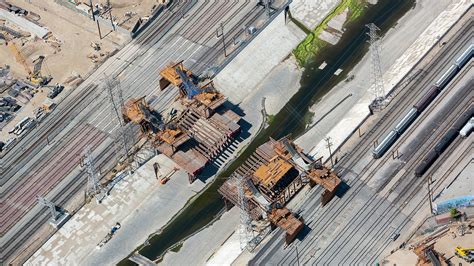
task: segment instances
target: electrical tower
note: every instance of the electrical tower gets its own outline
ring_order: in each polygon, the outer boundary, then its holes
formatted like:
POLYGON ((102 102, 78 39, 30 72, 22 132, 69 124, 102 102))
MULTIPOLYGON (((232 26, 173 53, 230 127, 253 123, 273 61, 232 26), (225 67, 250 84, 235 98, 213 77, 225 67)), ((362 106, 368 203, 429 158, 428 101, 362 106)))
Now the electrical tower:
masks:
POLYGON ((259 0, 259 5, 263 6, 266 11, 267 16, 270 17, 272 15, 273 7, 271 6, 273 1, 274 0, 259 0))
POLYGON ((106 193, 104 189, 99 182, 98 177, 95 171, 95 167, 93 161, 92 153, 91 152, 90 147, 86 147, 83 161, 83 165, 85 168, 88 175, 87 185, 86 190, 86 196, 89 198, 95 197, 98 204, 99 203, 100 203, 103 198, 104 198, 106 193))
POLYGON ((371 68, 371 78, 372 92, 375 97, 375 99, 372 106, 376 109, 382 109, 385 105, 385 92, 384 88, 382 71, 381 66, 380 53, 381 49, 380 44, 380 38, 377 33, 380 29, 373 23, 365 25, 369 30, 368 34, 370 38, 369 41, 370 46, 371 68))
POLYGON ((55 222, 57 222, 62 213, 58 212, 56 205, 52 202, 43 197, 38 196, 37 198, 39 204, 44 206, 48 208, 52 217, 52 221, 55 222))
POLYGON ((116 130, 114 138, 114 145, 116 149, 116 154, 122 154, 125 158, 125 163, 127 163, 131 174, 133 172, 132 165, 130 161, 130 147, 132 142, 131 129, 123 120, 121 113, 121 109, 122 111, 124 106, 123 94, 120 82, 118 79, 112 79, 105 76, 105 87, 107 91, 108 98, 111 106, 112 117, 115 117, 115 119, 119 125, 119 126, 116 130))
POLYGON ((235 179, 236 179, 236 183, 238 195, 238 202, 240 205, 240 221, 239 230, 240 236, 240 247, 242 251, 245 248, 252 249, 252 244, 253 244, 252 240, 254 236, 252 227, 251 222, 252 221, 248 213, 249 209, 248 203, 245 194, 245 184, 246 180, 242 175, 237 175, 235 179))

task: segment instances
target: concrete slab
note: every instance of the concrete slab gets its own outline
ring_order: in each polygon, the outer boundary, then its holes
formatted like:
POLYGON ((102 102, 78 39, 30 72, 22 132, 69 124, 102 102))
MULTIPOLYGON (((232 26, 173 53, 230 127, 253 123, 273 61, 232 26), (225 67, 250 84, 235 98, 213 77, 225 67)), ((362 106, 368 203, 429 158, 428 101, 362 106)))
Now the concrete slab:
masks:
POLYGON ((230 253, 223 257, 227 260, 222 260, 220 256, 215 256, 217 251, 226 240, 237 238, 237 245, 240 250, 240 246, 239 237, 233 233, 234 229, 239 225, 239 208, 232 208, 231 210, 222 215, 219 219, 209 226, 184 242, 183 245, 178 252, 169 252, 166 254, 162 263, 165 265, 202 265, 206 264, 211 265, 217 265, 230 264, 233 259, 228 263, 224 262, 232 258, 230 253))
POLYGON ((303 23, 306 27, 310 29, 314 29, 327 14, 335 8, 340 1, 336 0, 324 0, 320 1, 306 0, 293 0, 290 6, 290 10, 294 18, 303 23))
POLYGON ((178 171, 172 176, 170 181, 163 185, 156 179, 153 168, 153 163, 158 162, 160 166, 160 174, 165 175, 171 171, 175 166, 173 162, 163 155, 158 155, 139 168, 135 174, 126 177, 114 187, 110 195, 100 205, 93 201, 85 206, 40 249, 32 256, 26 264, 31 265, 45 264, 52 265, 77 265, 79 261, 81 265, 104 265, 115 264, 149 237, 150 232, 159 230, 174 214, 180 210, 194 194, 206 185, 199 180, 190 185, 186 173, 182 171, 178 171), (108 243, 98 250, 97 245, 117 222, 121 223, 121 227, 108 243))

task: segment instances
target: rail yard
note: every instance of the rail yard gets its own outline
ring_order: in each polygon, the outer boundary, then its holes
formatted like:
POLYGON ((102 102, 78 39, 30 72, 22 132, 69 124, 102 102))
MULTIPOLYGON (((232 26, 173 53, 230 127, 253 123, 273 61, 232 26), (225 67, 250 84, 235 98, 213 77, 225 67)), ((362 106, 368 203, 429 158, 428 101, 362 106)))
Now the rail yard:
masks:
MULTIPOLYGON (((273 125, 289 126, 274 120, 279 114, 267 113, 264 96, 257 94, 264 80, 255 81, 257 88, 240 102, 232 102, 242 91, 226 94, 225 81, 251 78, 237 72, 226 78, 219 77, 227 66, 235 70, 247 48, 258 53, 288 39, 269 39, 267 44, 258 39, 272 23, 280 19, 307 46, 310 38, 335 47, 340 38, 348 50, 356 44, 344 40, 344 31, 354 30, 352 15, 394 8, 397 4, 325 0, 321 25, 315 26, 314 4, 307 0, 223 1, 102 1, 58 1, 43 4, 0 0, 0 56, 6 51, 10 54, 0 67, 2 116, 0 140, 1 172, 1 263, 7 265, 69 264, 86 265, 110 264, 133 265, 175 264, 270 265, 340 265, 393 264, 439 265, 474 261, 472 234, 474 217, 474 196, 472 188, 474 125, 474 81, 473 4, 463 0, 436 4, 457 8, 459 16, 396 83, 384 81, 378 46, 384 37, 377 36, 377 19, 361 24, 364 29, 357 38, 368 48, 367 56, 356 53, 343 59, 363 65, 368 61, 371 80, 361 94, 371 94, 371 104, 363 106, 360 122, 355 128, 338 128, 350 135, 334 147, 330 137, 322 139, 328 151, 317 150, 319 139, 309 146, 298 139, 314 128, 352 94, 343 99, 324 115, 309 105, 320 119, 315 123, 310 119, 303 135, 264 132, 273 125), (169 228, 187 228, 178 242, 164 244, 160 237, 169 238, 169 228), (74 60, 69 45, 75 41, 81 56, 77 72, 70 66, 74 60), (195 202, 201 202, 194 221, 180 219, 195 202), (202 251, 186 254, 189 243, 194 243, 203 240, 202 251), (74 25, 75 37, 56 26, 62 22, 74 25), (168 253, 188 259, 181 260, 165 259, 168 253), (213 216, 205 225, 197 215, 213 216), (41 48, 32 52, 33 42, 41 48), (80 41, 80 31, 88 32, 80 41), (261 106, 252 106, 261 99, 261 106)), ((320 78, 315 86, 351 85, 355 75, 341 68, 320 78)), ((298 67, 307 69, 300 74, 324 72, 329 61, 309 68, 298 59, 298 67)), ((296 61, 299 45, 280 64, 296 61)), ((283 103, 280 108, 292 115, 299 113, 283 103)), ((289 90, 279 94, 287 103, 292 96, 289 90)), ((325 98, 320 98, 318 104, 333 105, 325 98)), ((264 76, 268 77, 278 67, 272 66, 264 76)), ((424 7, 426 0, 411 1, 424 7)), ((313 55, 327 51, 320 46, 313 55)), ((348 114, 341 114, 337 119, 344 120, 348 114)))
POLYGON ((430 211, 427 200, 429 177, 433 178, 430 184, 433 190, 438 191, 446 185, 446 179, 455 175, 454 169, 462 162, 472 163, 472 137, 467 139, 459 135, 460 125, 464 126, 472 116, 472 101, 474 95, 472 91, 472 35, 468 33, 473 22, 469 22, 454 29, 453 41, 424 66, 416 66, 423 69, 423 75, 408 82, 402 86, 413 86, 413 89, 401 90, 391 101, 387 108, 379 114, 380 118, 364 132, 359 142, 350 148, 350 152, 342 157, 335 166, 336 172, 350 187, 342 198, 334 200, 324 207, 318 207, 317 197, 310 196, 301 206, 301 214, 308 223, 310 229, 301 241, 287 247, 282 247, 279 234, 274 235, 270 241, 260 249, 250 263, 254 265, 265 264, 367 264, 381 261, 381 256, 386 256, 387 248, 396 249, 409 238, 407 234, 416 223, 417 214, 430 211), (442 166, 450 157, 454 157, 453 165, 442 166), (436 155, 431 155, 431 149, 436 149, 436 155), (410 110, 418 110, 415 114, 410 110), (335 225, 332 221, 339 221, 335 225), (455 133, 450 132, 452 127, 455 133))

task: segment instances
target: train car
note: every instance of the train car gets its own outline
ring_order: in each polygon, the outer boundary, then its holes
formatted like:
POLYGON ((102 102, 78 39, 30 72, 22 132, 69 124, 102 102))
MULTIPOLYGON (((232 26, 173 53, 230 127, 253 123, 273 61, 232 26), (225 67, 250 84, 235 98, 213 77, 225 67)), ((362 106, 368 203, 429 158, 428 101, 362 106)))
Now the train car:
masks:
POLYGON ((433 150, 431 150, 424 158, 422 162, 415 168, 415 176, 418 177, 422 177, 425 172, 429 169, 434 162, 435 162, 439 155, 433 150))
POLYGON ((461 130, 462 126, 463 128, 469 120, 470 118, 474 116, 474 105, 473 105, 457 119, 453 126, 453 128, 458 129, 456 130, 461 130))
POLYGON ((398 135, 404 134, 403 133, 415 119, 417 117, 418 113, 417 109, 413 108, 400 120, 400 122, 395 126, 394 130, 398 133, 398 135))
POLYGON ((436 87, 441 91, 449 82, 455 75, 459 70, 457 66, 457 65, 454 64, 450 66, 438 80, 435 84, 436 87))
POLYGON ((446 133, 436 145, 435 144, 434 151, 439 155, 440 155, 445 151, 447 147, 451 144, 458 134, 458 130, 453 128, 450 128, 446 133))
POLYGON ((373 151, 372 153, 374 158, 377 159, 381 157, 390 147, 395 141, 396 140, 398 135, 397 135, 396 131, 392 130, 383 140, 373 151))
POLYGON ((472 57, 474 53, 474 44, 472 44, 455 60, 455 64, 459 69, 463 67, 470 58, 472 58, 472 57))
POLYGON ((440 92, 436 86, 432 86, 428 92, 424 94, 422 98, 413 106, 418 112, 419 113, 423 112, 426 108, 434 99, 439 93, 440 92))
POLYGON ((460 137, 466 138, 470 134, 474 127, 474 117, 470 119, 466 124, 459 132, 459 134, 462 136, 460 137))

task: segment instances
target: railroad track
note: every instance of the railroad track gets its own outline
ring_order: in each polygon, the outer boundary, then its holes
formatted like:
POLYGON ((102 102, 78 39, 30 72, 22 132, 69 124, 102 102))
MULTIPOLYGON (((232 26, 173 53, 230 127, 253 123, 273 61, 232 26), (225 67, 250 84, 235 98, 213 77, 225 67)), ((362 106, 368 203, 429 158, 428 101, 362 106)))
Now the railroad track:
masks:
MULTIPOLYGON (((152 48, 156 47, 159 41, 167 37, 172 29, 179 31, 190 25, 189 22, 184 22, 178 29, 175 24, 182 18, 173 15, 181 10, 185 13, 192 9, 198 1, 173 1, 171 9, 164 12, 163 17, 156 23, 147 28, 138 38, 132 41, 132 45, 127 46, 118 53, 115 57, 104 64, 82 84, 81 88, 87 88, 101 82, 101 79, 106 72, 109 77, 115 78, 122 74, 131 65, 142 56, 147 55, 147 58, 142 58, 140 64, 153 61, 153 57, 152 48)), ((35 214, 32 219, 23 225, 12 238, 7 240, 5 244, 6 248, 3 258, 6 259, 12 255, 29 238, 35 233, 36 229, 45 224, 48 219, 48 215, 44 213, 44 209, 35 214)), ((85 108, 78 107, 88 103, 87 113, 81 113, 79 118, 74 118, 78 125, 85 123, 87 116, 94 113, 100 104, 105 103, 105 97, 99 97, 99 100, 91 101, 89 98, 85 99, 82 98, 84 90, 80 88, 58 107, 70 114, 80 111, 85 108)), ((82 177, 82 172, 78 177, 68 181, 70 183, 62 189, 57 195, 53 196, 52 201, 60 205, 66 204, 84 185, 86 181, 76 181, 82 177)), ((11 156, 11 151, 8 159, 8 165, 23 165, 27 159, 25 154, 30 154, 45 147, 44 142, 48 140, 44 138, 37 138, 38 134, 29 134, 27 142, 37 144, 34 148, 30 146, 21 156, 11 156), (44 143, 42 148, 39 143, 44 143), (38 139, 42 141, 35 141, 38 139)), ((45 125, 55 121, 56 125, 49 130, 62 131, 71 119, 67 118, 58 120, 59 113, 56 112, 45 120, 45 125)), ((96 159, 100 161, 104 160, 108 163, 101 164, 101 169, 108 169, 110 166, 108 160, 114 156, 114 149, 107 149, 101 151, 96 159)), ((88 97, 92 97, 93 91, 97 92, 96 87, 88 93, 88 97)), ((13 177, 15 171, 9 172, 9 179, 13 177)), ((71 136, 69 131, 61 140, 71 136)), ((212 34, 205 39, 212 38, 212 34)), ((235 13, 242 9, 241 6, 235 13)), ((9 187, 10 192, 14 187, 9 187)), ((127 96, 132 96, 132 92, 127 96)))
MULTIPOLYGON (((230 30, 225 29, 226 41, 225 39, 226 47, 233 47, 234 37, 239 36, 244 32, 241 25, 248 25, 255 21, 264 14, 264 10, 260 9, 258 12, 254 12, 255 8, 251 12, 246 15, 239 24, 234 25, 230 30)), ((192 68, 195 68, 197 73, 202 73, 206 69, 212 67, 212 63, 217 61, 218 57, 223 54, 223 46, 222 42, 218 41, 213 45, 212 49, 208 49, 203 55, 199 61, 192 65, 192 68)), ((212 35, 209 37, 210 39, 212 35)))
POLYGON ((105 134, 93 127, 84 127, 80 135, 71 140, 70 145, 70 149, 58 151, 60 154, 48 161, 48 165, 40 165, 25 177, 30 182, 34 183, 34 186, 16 186, 6 194, 5 198, 7 199, 2 207, 2 215, 0 222, 2 225, 2 234, 9 229, 27 212, 35 205, 37 195, 45 195, 55 186, 60 182, 62 176, 71 172, 79 162, 80 156, 83 151, 83 143, 87 143, 93 151, 105 138, 105 134))
MULTIPOLYGON (((450 167, 443 175, 443 176, 437 179, 433 185, 433 190, 439 189, 443 183, 452 172, 466 156, 470 155, 472 151, 473 146, 472 142, 468 148, 460 155, 450 167)), ((438 167, 441 166, 444 160, 449 157, 449 155, 462 141, 463 139, 457 138, 443 155, 441 156, 428 173, 428 176, 431 175, 439 169, 438 167)), ((387 248, 390 243, 391 242, 387 241, 382 245, 378 245, 374 244, 374 247, 379 246, 378 250, 371 256, 369 261, 375 261, 377 254, 381 254, 383 250, 387 248)), ((413 209, 406 217, 413 217, 421 208, 426 202, 422 199, 413 209)), ((401 231, 408 223, 410 219, 405 219, 401 225, 396 230, 401 231)), ((413 195, 419 193, 419 191, 414 190, 410 195, 410 199, 414 197, 413 195)), ((424 193, 422 198, 426 198, 429 196, 428 193, 424 193)), ((371 252, 369 250, 367 253, 371 252)))
MULTIPOLYGON (((338 234, 339 236, 342 234, 348 234, 348 237, 339 237, 332 241, 329 245, 325 247, 323 253, 319 255, 317 260, 313 263, 330 263, 335 257, 330 255, 328 259, 321 261, 326 256, 330 253, 331 248, 338 244, 344 245, 338 241, 343 240, 349 242, 355 235, 351 233, 351 229, 357 230, 357 228, 361 228, 373 214, 374 214, 383 203, 387 203, 384 197, 375 192, 367 201, 367 202, 360 207, 359 212, 348 221, 346 226, 338 234)), ((406 165, 408 168, 405 173, 407 173, 399 179, 407 178, 414 171, 412 171, 423 158, 421 157, 420 159, 413 163, 406 165)), ((333 214, 331 219, 327 220, 315 236, 316 236, 324 230, 329 224, 332 221, 337 217, 338 213, 342 211, 342 208, 338 208, 333 214)), ((343 206, 345 209, 347 206, 365 185, 366 182, 357 183, 361 185, 357 189, 358 191, 354 192, 349 199, 348 198, 343 206)), ((379 221, 375 221, 378 223, 372 225, 371 227, 377 226, 380 222, 384 221, 391 220, 389 216, 385 216, 379 221)), ((387 209, 380 211, 385 212, 388 208, 393 207, 395 210, 395 207, 398 202, 394 201, 387 206, 387 209)), ((407 137, 412 132, 407 132, 403 135, 404 137, 397 143, 403 143, 407 137)), ((375 173, 371 173, 369 180, 373 177, 375 173)), ((329 205, 326 209, 333 209, 329 205)), ((413 126, 409 129, 414 130, 413 126)), ((386 156, 385 158, 390 158, 390 156, 386 156)), ((382 188, 387 184, 383 184, 382 188)), ((300 254, 304 255, 304 251, 300 254)))
MULTIPOLYGON (((399 213, 397 210, 401 212, 407 203, 419 192, 419 187, 414 185, 416 183, 420 184, 420 178, 413 178, 413 172, 417 165, 422 161, 424 157, 437 143, 444 135, 444 133, 453 125, 450 123, 444 125, 433 138, 429 135, 424 137, 420 143, 425 144, 424 149, 420 151, 413 162, 408 163, 403 167, 407 171, 397 180, 401 181, 409 179, 408 184, 402 185, 401 182, 396 182, 391 190, 395 190, 399 187, 403 187, 401 191, 395 199, 384 209, 380 212, 385 213, 390 212, 391 207, 395 210, 391 215, 385 215, 381 220, 377 219, 370 224, 370 228, 376 228, 382 224, 379 230, 385 229, 387 224, 394 220, 399 213), (417 188, 412 193, 407 193, 413 188, 417 188), (410 196, 405 198, 407 194, 410 196)), ((367 203, 362 206, 361 211, 348 222, 349 226, 345 227, 339 234, 348 234, 348 236, 340 239, 344 239, 344 241, 351 241, 356 234, 350 234, 350 226, 360 227, 368 222, 369 218, 373 215, 386 200, 385 196, 374 193, 367 203), (363 220, 357 221, 360 217, 363 220), (375 206, 372 204, 375 200, 375 206)), ((456 107, 449 110, 453 112, 447 117, 447 121, 453 121, 464 112, 467 108, 457 108, 466 102, 464 96, 470 92, 464 88, 464 94, 458 95, 457 100, 453 105, 448 105, 456 107)), ((335 256, 329 252, 330 248, 338 244, 336 240, 335 242, 325 248, 325 253, 316 260, 316 263, 320 263, 325 254, 330 254, 329 260, 323 261, 326 263, 331 263, 335 256)), ((360 238, 354 246, 358 247, 362 247, 360 241, 367 239, 360 238)), ((354 261, 349 262, 350 254, 341 263, 354 263, 354 261)), ((375 234, 381 237, 383 234, 375 234)), ((389 190, 388 194, 392 193, 389 190)))
MULTIPOLYGON (((435 76, 439 74, 445 64, 440 64, 440 63, 452 60, 452 58, 445 58, 448 53, 453 54, 457 53, 459 49, 463 45, 461 41, 467 38, 465 33, 469 30, 469 27, 463 27, 457 34, 453 41, 454 45, 456 48, 454 52, 452 47, 444 49, 437 58, 431 61, 433 65, 428 70, 436 70, 430 75, 426 75, 425 80, 424 88, 429 87, 429 84, 434 82, 435 76)), ((351 195, 345 195, 342 203, 338 207, 334 206, 337 203, 332 202, 326 207, 326 210, 335 210, 332 215, 325 214, 321 215, 316 219, 311 222, 314 224, 319 224, 325 220, 326 220, 325 225, 333 221, 339 211, 346 207, 356 195, 364 186, 364 182, 354 183, 358 181, 356 177, 350 184, 352 188, 348 191, 352 191, 351 195)), ((413 91, 395 103, 399 108, 398 112, 392 114, 390 121, 392 123, 386 123, 390 116, 386 114, 384 122, 385 126, 378 125, 376 129, 383 132, 387 130, 395 120, 399 118, 401 113, 406 110, 409 105, 413 105, 405 99, 417 97, 423 92, 421 91, 413 91), (400 104, 399 102, 405 100, 405 102, 400 104)), ((345 169, 350 169, 357 164, 357 159, 360 158, 370 150, 372 146, 369 136, 374 134, 375 130, 372 128, 373 134, 367 134, 366 132, 365 139, 356 148, 356 153, 350 156, 355 159, 350 161, 350 165, 345 169)), ((357 176, 363 176, 376 162, 376 160, 372 160, 357 176)), ((303 255, 308 246, 314 239, 308 240, 303 247, 299 246, 303 251, 303 255)), ((287 260, 292 256, 288 256, 280 263, 289 263, 287 260)), ((403 139, 402 137, 396 144, 398 147, 403 139)), ((317 236, 321 230, 320 230, 313 235, 317 236)), ((403 136, 407 136, 410 132, 406 132, 403 136)), ((310 221, 313 217, 306 217, 310 221)), ((295 263, 294 259, 291 263, 295 263)))
MULTIPOLYGON (((360 209, 361 211, 348 222, 346 223, 349 225, 337 234, 342 234, 350 231, 347 231, 353 224, 360 225, 364 222, 356 223, 358 218, 363 217, 370 217, 385 200, 376 191, 360 209), (374 200, 378 200, 375 205, 375 209, 372 205, 370 209, 366 208, 371 205, 374 200), (366 211, 369 211, 368 215, 366 211)), ((366 184, 368 182, 375 176, 376 171, 380 166, 385 164, 392 156, 386 156, 378 160, 380 164, 377 164, 373 171, 369 173, 369 177, 363 182, 357 183, 357 188, 351 188, 351 190, 355 190, 348 198, 346 194, 346 200, 333 214, 331 218, 326 221, 316 235, 322 232, 329 224, 332 221, 337 217, 338 213, 342 211, 343 208, 347 208, 347 206, 366 184)), ((408 131, 403 134, 394 147, 397 148, 402 145, 409 136, 427 115, 430 110, 427 110, 428 112, 424 112, 409 129, 408 131)), ((420 155, 421 157, 413 164, 403 166, 408 169, 403 177, 407 177, 408 174, 412 174, 412 170, 417 166, 418 162, 422 160, 424 155, 420 155)), ((431 109, 442 100, 438 97, 434 103, 430 107, 431 109)), ((330 245, 323 249, 328 253, 331 247, 330 245)), ((340 239, 349 240, 354 236, 350 236, 340 239)), ((451 90, 455 86, 450 86, 447 91, 451 90)), ((380 186, 382 189, 388 182, 380 186)), ((388 206, 395 206, 396 202, 392 202, 394 203, 388 206)), ((334 209, 330 205, 326 209, 334 209)), ((445 92, 442 96, 446 96, 446 90, 445 92)), ((319 258, 324 255, 327 253, 323 253, 319 258)), ((403 180, 402 176, 399 180, 403 180)), ((387 178, 389 182, 391 178, 387 178)), ((326 214, 321 217, 327 216, 326 214)), ((319 259, 315 262, 318 263, 319 259)))
MULTIPOLYGON (((5 244, 5 248, 3 251, 2 255, 4 259, 8 258, 15 253, 20 253, 24 251, 18 249, 37 232, 31 229, 35 229, 42 226, 48 222, 50 218, 46 208, 43 208, 42 211, 38 212, 23 226, 18 230, 19 232, 14 238, 10 238, 5 244)), ((83 190, 86 184, 86 180, 84 171, 81 171, 77 180, 74 179, 70 181, 63 192, 56 195, 52 198, 52 201, 63 206, 67 204, 73 196, 78 196, 79 191, 83 190)), ((96 163, 99 168, 106 168, 115 154, 113 152, 110 148, 109 150, 103 150, 98 158, 102 158, 96 163)), ((28 256, 23 256, 25 260, 18 264, 20 264, 24 262, 56 232, 56 230, 50 233, 50 235, 41 242, 37 242, 33 251, 29 252, 28 256)), ((83 203, 80 207, 73 211, 72 214, 78 211, 85 203, 83 203)))
MULTIPOLYGON (((427 70, 423 71, 422 78, 425 81, 421 85, 416 83, 421 81, 416 78, 411 80, 406 86, 407 89, 412 84, 418 84, 413 87, 422 87, 422 90, 411 89, 408 93, 404 93, 400 90, 394 97, 391 103, 388 105, 397 106, 398 110, 394 114, 392 109, 388 110, 388 108, 379 120, 371 129, 371 130, 365 133, 360 142, 364 144, 355 147, 348 153, 343 156, 336 167, 343 170, 339 172, 340 176, 344 174, 344 170, 351 169, 357 164, 359 158, 372 149, 372 137, 374 134, 381 135, 389 130, 395 122, 400 118, 402 113, 407 111, 415 102, 407 99, 418 99, 422 94, 428 92, 429 86, 433 84, 443 68, 447 65, 446 63, 454 59, 446 55, 451 54, 456 55, 461 49, 464 44, 468 42, 471 38, 468 33, 470 32, 470 23, 460 29, 457 33, 456 38, 451 42, 452 46, 445 46, 434 59, 427 62, 429 66, 427 70), (347 163, 347 166, 343 167, 341 166, 347 163)), ((419 62, 415 68, 418 67, 421 62, 419 62)))

